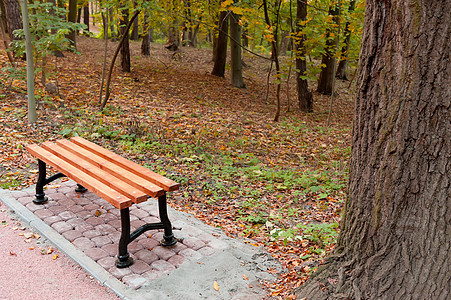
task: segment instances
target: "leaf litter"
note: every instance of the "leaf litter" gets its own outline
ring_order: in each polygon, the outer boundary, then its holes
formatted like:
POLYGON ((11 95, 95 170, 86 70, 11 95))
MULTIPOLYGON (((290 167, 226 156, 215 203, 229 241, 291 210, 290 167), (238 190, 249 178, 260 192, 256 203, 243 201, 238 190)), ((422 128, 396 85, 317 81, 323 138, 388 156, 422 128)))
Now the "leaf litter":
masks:
MULTIPOLYGON (((37 165, 35 159, 24 149, 28 144, 80 135, 181 183, 181 189, 171 194, 169 200, 171 206, 178 210, 189 212, 208 224, 222 228, 226 234, 250 244, 263 247, 283 265, 283 271, 279 273, 269 270, 279 276, 276 282, 262 282, 271 297, 289 297, 293 289, 303 283, 334 246, 333 240, 344 201, 350 151, 353 93, 347 90, 347 83, 337 82, 339 93, 336 99, 331 127, 325 127, 328 112, 329 98, 314 92, 314 113, 302 114, 292 107, 290 112, 284 112, 280 122, 273 123, 274 104, 265 102, 267 62, 246 56, 246 64, 251 66, 245 70, 246 89, 232 88, 228 81, 208 74, 213 66, 209 60, 211 53, 205 49, 183 48, 182 60, 174 61, 162 45, 152 44, 151 58, 134 55, 132 61, 132 73, 123 73, 118 69, 114 71, 111 98, 103 112, 98 112, 98 97, 102 58, 103 41, 81 37, 78 46, 82 55, 67 53, 59 61, 58 79, 61 97, 47 94, 41 83, 36 83, 39 106, 37 125, 30 125, 27 120, 26 85, 20 81, 11 82, 2 73, 0 86, 0 188, 21 189, 35 183, 37 179, 37 165)), ((4 49, 0 47, 0 69, 8 64, 4 49)), ((295 83, 291 82, 290 99, 296 99, 295 83)), ((139 53, 139 43, 131 42, 132 53, 139 53)), ((269 99, 274 99, 274 89, 270 88, 269 99)), ((287 106, 285 92, 281 104, 287 106)), ((48 80, 56 81, 54 72, 48 80)), ((47 254, 48 249, 40 249, 47 254)))

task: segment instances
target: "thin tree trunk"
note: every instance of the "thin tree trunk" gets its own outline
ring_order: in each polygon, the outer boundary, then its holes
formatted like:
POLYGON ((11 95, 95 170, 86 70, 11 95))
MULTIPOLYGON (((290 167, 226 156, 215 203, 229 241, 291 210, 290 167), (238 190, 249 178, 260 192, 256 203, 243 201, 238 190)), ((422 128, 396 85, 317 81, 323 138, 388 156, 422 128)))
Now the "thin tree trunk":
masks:
POLYGON ((239 43, 241 39, 241 27, 239 24, 239 16, 233 13, 231 13, 229 18, 230 22, 230 33, 231 39, 230 43, 231 53, 231 82, 234 87, 241 88, 245 88, 245 86, 242 74, 242 66, 241 51, 241 47, 239 43))
MULTIPOLYGON (((344 33, 345 35, 345 43, 341 50, 342 54, 342 58, 339 63, 337 68, 336 77, 342 80, 348 80, 346 72, 347 70, 348 54, 351 37, 350 23, 348 20, 345 25, 344 33)), ((351 13, 355 10, 355 0, 351 0, 348 11, 351 13)))
POLYGON ((228 26, 228 13, 225 11, 221 11, 219 15, 219 20, 218 22, 219 26, 219 30, 215 49, 214 47, 215 53, 214 58, 215 58, 214 62, 214 66, 211 74, 220 77, 224 77, 225 71, 225 67, 227 55, 227 42, 228 36, 227 38, 228 26))
MULTIPOLYGON (((138 41, 139 39, 139 18, 135 18, 134 22, 133 23, 131 35, 130 39, 134 41, 138 41)), ((135 0, 133 2, 133 6, 136 11, 137 8, 137 1, 135 0)))
POLYGON ((304 43, 305 41, 305 36, 302 32, 305 26, 302 22, 304 22, 307 18, 307 3, 303 0, 297 0, 296 33, 297 31, 295 44, 296 50, 297 87, 297 91, 298 97, 299 107, 302 112, 308 113, 313 111, 313 97, 311 92, 308 88, 308 83, 306 77, 305 79, 307 69, 304 43))
MULTIPOLYGON (((69 0, 69 8, 67 20, 70 22, 76 23, 77 15, 77 0, 69 0)), ((67 37, 71 42, 74 49, 76 49, 76 36, 77 34, 75 30, 71 30, 67 36, 67 37)))
POLYGON ((366 6, 356 98, 348 195, 341 225, 341 229, 334 255, 303 285, 296 292, 297 298, 318 299, 423 299, 446 300, 451 298, 450 280, 451 268, 450 246, 451 242, 451 132, 450 128, 451 100, 451 11, 447 0, 430 1, 420 0, 413 3, 400 0, 385 1, 367 0, 366 6))
POLYGON ((122 71, 126 72, 130 72, 131 70, 130 56, 129 41, 129 31, 127 30, 126 29, 129 17, 129 12, 128 8, 121 10, 120 28, 119 29, 120 34, 124 37, 123 40, 120 52, 121 56, 121 65, 122 71))
MULTIPOLYGON (((126 35, 122 35, 122 36, 111 61, 107 79, 107 82, 105 92, 105 97, 101 105, 100 110, 103 110, 109 98, 110 94, 110 84, 113 70, 116 59, 124 41, 125 41, 126 35)), ((134 19, 139 15, 139 11, 136 11, 134 15, 128 23, 128 24, 125 29, 126 34, 128 32, 134 19)))
POLYGON ((21 5, 23 26, 25 38, 26 49, 27 71, 27 85, 28 107, 28 118, 29 122, 33 124, 37 122, 36 105, 34 91, 34 69, 33 54, 29 24, 27 1, 25 0, 21 0, 21 5))
POLYGON ((87 3, 84 7, 83 5, 83 23, 87 26, 86 31, 88 32, 90 31, 90 27, 89 16, 90 16, 89 11, 89 7, 87 3))
MULTIPOLYGON (((326 32, 326 41, 325 52, 322 58, 321 64, 324 65, 320 73, 318 81, 317 92, 322 94, 329 95, 332 93, 332 87, 335 74, 334 73, 335 68, 336 60, 334 56, 334 52, 336 41, 337 35, 335 38, 331 38, 331 34, 332 30, 331 29, 326 32)), ((339 11, 336 5, 334 4, 329 8, 329 13, 333 18, 333 22, 338 25, 338 17, 339 11)))
POLYGON ((141 50, 141 54, 145 56, 150 56, 150 39, 151 31, 149 25, 149 13, 147 9, 145 10, 144 19, 144 28, 143 32, 144 32, 142 39, 141 50))
POLYGON ((109 8, 109 18, 110 30, 111 38, 114 39, 117 37, 116 30, 115 32, 114 19, 114 10, 113 8, 109 8))
POLYGON ((101 104, 102 100, 103 89, 105 76, 106 65, 107 61, 106 56, 107 58, 108 42, 108 10, 105 10, 105 13, 102 12, 101 17, 102 15, 104 34, 104 56, 102 70, 102 74, 100 90, 99 97, 99 104, 101 104))

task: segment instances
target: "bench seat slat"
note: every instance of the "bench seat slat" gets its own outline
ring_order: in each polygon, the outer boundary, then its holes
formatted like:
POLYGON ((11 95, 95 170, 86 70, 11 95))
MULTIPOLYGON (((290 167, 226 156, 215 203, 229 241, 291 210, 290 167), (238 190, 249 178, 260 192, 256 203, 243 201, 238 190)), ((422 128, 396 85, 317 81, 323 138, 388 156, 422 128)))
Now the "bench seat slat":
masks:
POLYGON ((149 181, 125 169, 99 156, 98 155, 67 140, 59 140, 55 142, 63 148, 78 156, 82 159, 88 161, 103 170, 122 180, 136 188, 144 192, 148 195, 152 197, 156 197, 160 196, 164 194, 164 190, 160 187, 149 181))
POLYGON ((138 203, 143 202, 147 200, 147 195, 143 192, 117 178, 85 160, 79 159, 81 158, 54 143, 50 142, 45 142, 41 144, 42 149, 43 148, 69 163, 100 181, 111 188, 114 189, 128 197, 132 199, 133 202, 138 203))
POLYGON ((71 140, 74 143, 90 151, 95 153, 105 159, 139 176, 144 178, 149 181, 161 187, 166 191, 173 191, 179 189, 179 184, 167 178, 144 167, 118 155, 112 152, 84 139, 80 137, 72 137, 71 140))
POLYGON ((35 144, 27 145, 27 150, 36 157, 53 167, 67 176, 110 203, 120 209, 126 208, 132 206, 132 201, 113 189, 109 187, 95 178, 87 174, 58 157, 45 149, 35 144))

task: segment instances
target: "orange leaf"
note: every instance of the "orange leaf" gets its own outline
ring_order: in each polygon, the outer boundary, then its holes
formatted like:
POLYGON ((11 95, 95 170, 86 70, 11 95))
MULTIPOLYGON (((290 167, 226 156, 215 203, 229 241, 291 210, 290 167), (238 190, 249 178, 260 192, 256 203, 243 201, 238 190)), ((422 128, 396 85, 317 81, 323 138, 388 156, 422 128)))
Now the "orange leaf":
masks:
POLYGON ((244 280, 248 280, 249 279, 244 273, 242 276, 244 280))
POLYGON ((219 286, 217 282, 218 281, 214 281, 213 286, 216 291, 219 291, 219 286))

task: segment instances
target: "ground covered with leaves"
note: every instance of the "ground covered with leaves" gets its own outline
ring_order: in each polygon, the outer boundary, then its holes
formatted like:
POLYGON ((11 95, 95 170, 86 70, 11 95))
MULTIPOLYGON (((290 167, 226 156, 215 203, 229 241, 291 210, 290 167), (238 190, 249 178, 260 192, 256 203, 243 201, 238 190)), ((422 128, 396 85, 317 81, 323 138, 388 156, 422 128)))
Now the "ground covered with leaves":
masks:
MULTIPOLYGON (((129 158, 181 183, 181 190, 170 195, 169 204, 177 210, 189 212, 210 225, 220 227, 230 236, 242 239, 247 243, 263 247, 282 263, 283 269, 276 282, 265 283, 269 297, 291 298, 292 289, 300 285, 332 249, 339 229, 338 224, 344 201, 347 177, 353 107, 353 99, 348 82, 338 82, 338 95, 334 101, 331 125, 326 126, 330 97, 314 93, 314 113, 306 114, 297 112, 294 75, 288 85, 284 82, 282 96, 282 116, 280 122, 273 122, 275 110, 275 86, 271 84, 266 98, 266 79, 270 65, 268 61, 244 55, 246 89, 233 89, 228 80, 212 76, 211 50, 186 48, 175 54, 158 44, 152 45, 150 58, 139 55, 139 43, 132 43, 132 73, 124 73, 117 67, 113 75, 111 98, 103 111, 99 111, 99 95, 103 58, 103 42, 92 38, 80 37, 78 47, 81 54, 65 53, 63 58, 48 58, 46 66, 50 81, 58 85, 59 93, 49 94, 41 82, 37 82, 38 120, 37 125, 29 125, 27 118, 26 84, 18 75, 12 78, 5 72, 9 65, 4 49, 0 48, 0 176, 0 188, 19 189, 35 183, 37 175, 36 160, 24 149, 27 144, 79 135, 129 158)), ((110 43, 108 61, 112 56, 116 43, 110 43)), ((25 62, 18 62, 18 67, 23 67, 25 62)))

